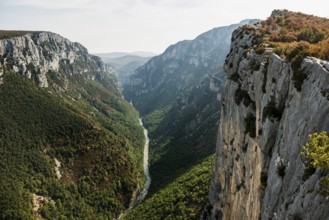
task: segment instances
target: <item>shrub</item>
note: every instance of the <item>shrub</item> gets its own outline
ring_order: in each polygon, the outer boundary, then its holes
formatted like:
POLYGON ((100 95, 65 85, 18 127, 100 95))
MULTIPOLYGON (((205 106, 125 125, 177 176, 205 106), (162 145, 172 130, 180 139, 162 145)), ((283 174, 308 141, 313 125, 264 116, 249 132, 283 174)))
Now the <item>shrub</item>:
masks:
MULTIPOLYGON (((255 37, 259 38, 259 41, 269 45, 273 44, 276 49, 272 52, 276 53, 284 58, 282 55, 288 55, 294 48, 298 47, 299 43, 305 44, 305 43, 309 44, 309 48, 305 48, 305 52, 309 55, 325 60, 329 60, 329 19, 297 13, 286 11, 281 11, 281 16, 274 17, 270 17, 265 21, 260 23, 263 25, 255 30, 255 37)), ((298 54, 291 54, 289 61, 298 54)), ((297 82, 297 87, 299 86, 297 82)))
POLYGON ((7 39, 15 37, 19 37, 29 33, 38 33, 40 32, 32 31, 10 31, 12 30, 6 31, 2 30, 1 32, 0 30, 0 40, 5 39, 7 39))
POLYGON ((291 217, 292 220, 303 220, 303 219, 299 213, 294 213, 291 217))
POLYGON ((285 175, 285 171, 286 167, 281 161, 279 165, 278 163, 277 170, 277 172, 279 176, 283 178, 285 175))
POLYGON ((260 69, 261 63, 257 61, 252 65, 252 70, 254 71, 258 71, 260 69))
POLYGON ((229 80, 231 80, 235 82, 238 82, 240 78, 239 74, 236 72, 234 72, 229 78, 229 80))
POLYGON ((329 102, 329 89, 323 89, 322 88, 321 93, 329 102))
POLYGON ((309 45, 307 42, 301 42, 297 44, 297 46, 290 51, 287 52, 287 58, 290 62, 291 60, 291 67, 293 71, 293 78, 292 76, 293 83, 297 91, 301 91, 301 88, 304 81, 307 77, 307 76, 301 68, 301 64, 304 58, 308 55, 308 51, 309 45))
POLYGON ((256 47, 255 51, 258 55, 259 53, 259 55, 264 53, 266 49, 265 47, 259 46, 261 47, 256 47))
POLYGON ((276 105, 275 97, 273 95, 270 99, 270 100, 266 106, 264 107, 263 112, 263 121, 265 121, 267 117, 268 118, 274 118, 279 120, 280 119, 281 119, 282 114, 282 110, 278 109, 275 105, 276 105))
POLYGON ((307 28, 303 29, 298 33, 297 38, 298 40, 302 41, 306 41, 310 43, 317 43, 322 40, 324 39, 324 34, 317 29, 318 28, 313 27, 311 28, 307 28))
POLYGON ((250 96, 249 97, 249 93, 245 90, 241 89, 241 85, 239 85, 239 86, 235 93, 235 103, 238 105, 240 105, 241 101, 243 101, 243 104, 247 107, 251 104, 255 105, 250 96))
POLYGON ((266 188, 267 184, 268 175, 267 172, 261 172, 260 178, 261 184, 263 188, 266 188))
POLYGON ((264 67, 263 72, 264 76, 262 86, 262 92, 265 93, 266 93, 266 88, 267 78, 267 74, 268 70, 269 60, 268 60, 264 63, 264 67))
POLYGON ((281 16, 277 16, 279 17, 276 17, 275 22, 280 25, 282 25, 283 19, 281 16))
POLYGON ((321 59, 325 60, 329 60, 329 38, 327 38, 327 39, 320 42, 315 45, 311 44, 308 50, 309 54, 309 55, 320 58, 321 59))
POLYGON ((238 192, 242 187, 245 188, 245 182, 243 179, 239 184, 237 184, 236 188, 238 192))
POLYGON ((310 159, 309 164, 316 168, 318 167, 328 172, 329 172, 329 138, 326 132, 322 132, 320 133, 316 133, 308 135, 309 141, 303 148, 306 151, 302 154, 308 159, 310 159))
POLYGON ((245 129, 245 134, 249 133, 249 135, 251 138, 255 138, 256 136, 256 117, 251 113, 249 113, 246 118, 245 121, 246 131, 245 129))
POLYGON ((283 55, 284 49, 280 47, 275 47, 277 48, 274 48, 272 52, 276 54, 281 57, 283 55))
POLYGON ((256 27, 252 25, 244 25, 243 27, 242 25, 242 30, 245 31, 255 31, 256 29, 256 27))
POLYGON ((294 87, 295 87, 297 91, 301 91, 302 86, 304 81, 307 77, 307 73, 306 75, 303 69, 299 69, 295 71, 294 70, 292 79, 293 81, 294 87))
POLYGON ((316 169, 314 167, 310 166, 306 166, 304 170, 304 173, 302 178, 304 182, 305 181, 312 175, 316 172, 316 169))
MULTIPOLYGON (((293 47, 291 48, 286 48, 286 56, 288 60, 289 61, 293 62, 296 57, 299 56, 303 58, 307 56, 308 55, 307 51, 310 45, 307 42, 303 41, 290 45, 293 47)), ((298 68, 299 68, 299 64, 297 67, 298 68)), ((294 66, 293 69, 294 71, 294 66)))
POLYGON ((329 175, 328 177, 329 169, 329 138, 326 132, 322 132, 320 133, 316 133, 308 135, 309 141, 305 146, 303 146, 304 151, 301 154, 308 160, 306 165, 314 168, 318 168, 323 171, 326 176, 323 177, 320 183, 321 188, 321 192, 326 195, 329 195, 329 175))

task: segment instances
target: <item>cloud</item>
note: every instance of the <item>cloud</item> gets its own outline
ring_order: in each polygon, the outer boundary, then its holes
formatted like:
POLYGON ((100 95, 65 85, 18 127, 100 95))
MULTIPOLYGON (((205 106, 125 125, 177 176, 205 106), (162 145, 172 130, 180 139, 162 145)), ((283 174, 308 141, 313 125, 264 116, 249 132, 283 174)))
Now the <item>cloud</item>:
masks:
POLYGON ((2 0, 2 4, 3 3, 7 5, 18 6, 26 6, 47 9, 80 9, 93 10, 97 9, 104 10, 126 10, 143 8, 149 8, 176 9, 174 10, 185 8, 194 8, 204 4, 213 0, 206 0, 202 1, 198 0, 55 0, 2 0))
POLYGON ((72 40, 83 43, 90 51, 103 52, 122 50, 128 51, 135 50, 152 50, 158 52, 162 51, 171 44, 184 39, 192 39, 203 32, 216 27, 236 23, 243 19, 250 18, 259 18, 264 19, 269 16, 272 10, 278 8, 285 8, 324 16, 328 15, 327 7, 319 7, 322 0, 313 0, 313 4, 309 4, 309 0, 278 0, 274 1, 252 0, 248 1, 236 0, 222 1, 214 0, 98 0, 0 0, 0 19, 7 22, 1 22, 2 29, 16 29, 47 30, 58 33, 72 40))
POLYGON ((204 1, 196 0, 142 0, 142 2, 143 2, 150 5, 164 7, 169 7, 174 8, 172 7, 178 8, 176 7, 185 8, 192 8, 206 3, 210 1, 208 0, 202 0, 204 1))
POLYGON ((71 1, 63 0, 58 0, 54 1, 48 0, 4 0, 4 3, 7 5, 20 6, 25 6, 42 8, 49 9, 62 9, 79 8, 82 6, 86 5, 91 0, 69 0, 71 1))

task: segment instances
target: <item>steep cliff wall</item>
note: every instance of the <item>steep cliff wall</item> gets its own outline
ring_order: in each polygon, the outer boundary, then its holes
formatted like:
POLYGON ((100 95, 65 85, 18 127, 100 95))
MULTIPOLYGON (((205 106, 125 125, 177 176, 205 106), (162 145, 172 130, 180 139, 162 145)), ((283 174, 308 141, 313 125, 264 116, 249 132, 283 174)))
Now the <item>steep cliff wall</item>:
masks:
MULTIPOLYGON (((103 63, 99 57, 89 54, 86 48, 78 43, 69 41, 69 40, 57 34, 49 32, 28 32, 18 36, 0 40, 0 74, 4 72, 4 67, 6 67, 22 74, 33 80, 41 87, 48 87, 50 78, 46 73, 55 72, 62 72, 61 77, 64 77, 55 86, 63 90, 68 90, 68 81, 67 77, 74 75, 85 75, 86 78, 94 80, 96 77, 101 78, 112 75, 113 80, 115 80, 113 76, 116 74, 112 67, 103 63)), ((49 86, 54 86, 55 82, 54 82, 49 86)))
POLYGON ((306 77, 302 84, 300 92, 296 88, 291 63, 284 60, 272 52, 272 48, 257 49, 259 41, 255 34, 255 28, 240 28, 233 33, 231 50, 226 60, 225 68, 228 78, 222 91, 221 106, 221 116, 218 135, 215 166, 213 172, 209 197, 212 206, 211 219, 328 219, 329 215, 328 203, 325 197, 318 193, 320 175, 319 171, 309 176, 304 175, 305 164, 301 155, 302 147, 307 141, 308 134, 321 131, 329 131, 329 100, 326 92, 329 87, 329 62, 306 56, 302 61, 301 68, 306 77))
POLYGON ((256 20, 244 20, 239 23, 228 26, 215 28, 200 35, 196 38, 192 40, 187 40, 179 42, 167 48, 164 53, 154 57, 145 64, 136 70, 136 72, 129 78, 128 82, 124 87, 124 94, 127 100, 131 100, 139 111, 144 115, 168 105, 172 105, 178 96, 200 83, 206 75, 212 75, 215 69, 221 67, 229 48, 230 43, 231 33, 238 27, 245 24, 251 24, 256 22, 256 20))

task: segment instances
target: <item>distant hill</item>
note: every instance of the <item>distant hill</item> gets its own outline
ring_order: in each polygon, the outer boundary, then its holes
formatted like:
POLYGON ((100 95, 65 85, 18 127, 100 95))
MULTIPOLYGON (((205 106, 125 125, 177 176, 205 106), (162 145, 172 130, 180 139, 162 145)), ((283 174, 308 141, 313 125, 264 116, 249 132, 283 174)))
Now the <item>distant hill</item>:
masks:
POLYGON ((143 65, 156 54, 151 52, 133 52, 129 53, 121 52, 113 52, 111 53, 103 53, 95 54, 99 56, 100 56, 105 63, 111 65, 115 68, 118 73, 118 77, 120 81, 122 84, 126 84, 128 77, 133 74, 135 70, 139 67, 143 65))
POLYGON ((157 53, 150 52, 144 51, 138 51, 134 52, 117 52, 101 53, 95 53, 95 55, 106 58, 116 58, 123 57, 129 55, 133 56, 146 57, 152 57, 157 55, 157 53))

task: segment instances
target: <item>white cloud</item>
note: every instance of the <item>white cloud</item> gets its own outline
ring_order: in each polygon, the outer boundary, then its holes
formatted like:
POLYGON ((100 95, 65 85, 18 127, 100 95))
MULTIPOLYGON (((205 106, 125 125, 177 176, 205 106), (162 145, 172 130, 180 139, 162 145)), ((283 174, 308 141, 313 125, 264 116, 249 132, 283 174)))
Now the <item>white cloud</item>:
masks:
POLYGON ((24 6, 38 7, 42 8, 51 9, 63 9, 78 8, 82 8, 90 2, 92 1, 90 0, 58 0, 54 1, 50 0, 5 0, 5 3, 9 5, 24 6))
POLYGON ((237 0, 224 1, 214 0, 98 0, 0 0, 0 20, 5 21, 0 24, 1 29, 14 29, 49 30, 60 34, 74 41, 78 41, 85 45, 92 52, 147 50, 161 52, 169 45, 181 40, 194 38, 199 34, 212 28, 231 24, 247 18, 259 18, 263 19, 270 15, 273 9, 281 8, 324 16, 328 16, 327 7, 321 7, 323 0, 313 0, 311 5, 308 0, 279 0, 273 1, 251 0, 247 1, 237 0))

